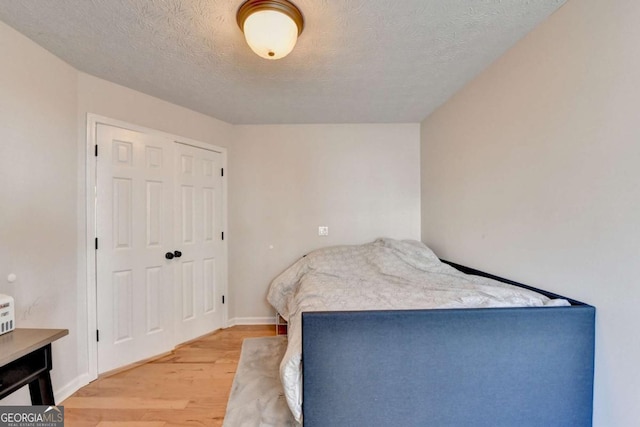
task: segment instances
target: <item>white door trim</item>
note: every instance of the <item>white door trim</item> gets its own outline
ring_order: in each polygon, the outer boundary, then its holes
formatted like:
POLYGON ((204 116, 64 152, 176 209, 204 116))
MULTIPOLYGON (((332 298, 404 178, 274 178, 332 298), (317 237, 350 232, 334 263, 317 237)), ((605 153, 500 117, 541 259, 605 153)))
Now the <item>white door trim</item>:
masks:
MULTIPOLYGON (((86 216, 87 220, 86 233, 86 257, 87 287, 86 291, 87 303, 87 349, 89 382, 95 380, 98 375, 98 365, 97 361, 98 353, 96 336, 97 326, 97 293, 95 244, 96 234, 96 175, 97 169, 95 151, 97 140, 96 130, 98 124, 102 124, 171 139, 176 142, 194 146, 200 148, 218 152, 222 155, 222 166, 226 171, 227 165, 227 152, 226 148, 202 142, 110 118, 87 112, 86 155, 86 216)), ((224 239, 222 247, 222 273, 224 294, 228 296, 228 239, 224 239)), ((222 224, 223 230, 228 231, 227 222, 227 179, 222 179, 223 203, 222 224)), ((226 325, 228 320, 228 303, 223 306, 223 320, 222 325, 226 325)))

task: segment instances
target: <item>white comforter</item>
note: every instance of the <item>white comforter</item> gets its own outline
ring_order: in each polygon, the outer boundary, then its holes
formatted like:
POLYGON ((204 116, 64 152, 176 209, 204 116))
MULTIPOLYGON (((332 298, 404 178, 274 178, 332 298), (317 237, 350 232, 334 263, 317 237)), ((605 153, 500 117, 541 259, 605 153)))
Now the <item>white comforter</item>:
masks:
POLYGON ((280 373, 288 405, 297 421, 302 423, 301 313, 307 311, 375 310, 430 308, 466 308, 519 306, 570 305, 566 300, 552 300, 540 294, 524 289, 481 277, 466 275, 441 262, 429 248, 417 241, 400 241, 389 239, 379 239, 371 243, 355 246, 338 246, 315 251, 302 258, 286 270, 271 283, 267 300, 288 322, 288 347, 280 366, 280 373))

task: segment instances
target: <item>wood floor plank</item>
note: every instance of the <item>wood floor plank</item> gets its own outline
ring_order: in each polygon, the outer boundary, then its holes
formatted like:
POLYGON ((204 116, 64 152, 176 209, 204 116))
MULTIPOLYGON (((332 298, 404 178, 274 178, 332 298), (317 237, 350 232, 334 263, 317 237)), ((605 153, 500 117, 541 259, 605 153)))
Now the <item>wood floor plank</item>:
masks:
POLYGON ((101 421, 96 427, 165 427, 167 423, 163 421, 132 421, 134 422, 128 421, 101 421))
POLYGON ((130 397, 101 397, 96 396, 92 397, 72 397, 66 400, 64 404, 65 408, 102 409, 110 408, 115 409, 151 409, 164 408, 173 410, 186 408, 189 404, 189 400, 174 400, 150 398, 130 397))
POLYGON ((65 420, 69 426, 88 427, 190 427, 197 426, 218 427, 222 426, 228 398, 240 355, 242 341, 246 338, 275 335, 274 326, 238 326, 218 331, 175 349, 172 353, 140 366, 99 379, 84 387, 62 403, 65 407, 65 420))

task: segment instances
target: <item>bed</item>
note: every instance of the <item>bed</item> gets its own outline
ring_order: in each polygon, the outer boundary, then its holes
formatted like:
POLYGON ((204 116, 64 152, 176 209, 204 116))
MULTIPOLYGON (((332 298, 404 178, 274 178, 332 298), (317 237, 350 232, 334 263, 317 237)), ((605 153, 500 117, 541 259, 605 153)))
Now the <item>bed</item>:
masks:
POLYGON ((275 278, 269 289, 268 300, 289 323, 289 345, 279 368, 285 396, 294 417, 307 426, 515 426, 591 425, 593 386, 594 307, 441 260, 420 242, 379 239, 366 245, 332 247, 311 252, 275 278))

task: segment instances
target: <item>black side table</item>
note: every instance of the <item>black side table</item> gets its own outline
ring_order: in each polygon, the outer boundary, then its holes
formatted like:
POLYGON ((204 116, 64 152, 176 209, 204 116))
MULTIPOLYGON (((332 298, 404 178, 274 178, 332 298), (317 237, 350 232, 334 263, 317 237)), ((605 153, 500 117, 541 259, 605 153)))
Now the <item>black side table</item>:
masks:
POLYGON ((60 338, 68 335, 68 329, 24 329, 20 328, 0 336, 0 399, 7 396, 25 385, 29 385, 31 400, 32 405, 55 405, 55 401, 51 382, 50 373, 52 366, 51 343, 60 338))

